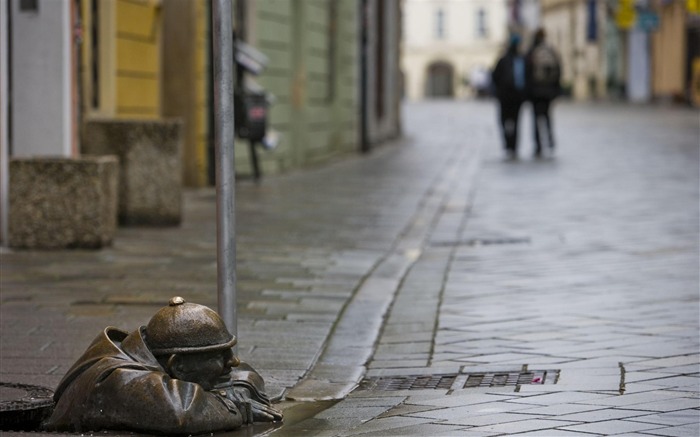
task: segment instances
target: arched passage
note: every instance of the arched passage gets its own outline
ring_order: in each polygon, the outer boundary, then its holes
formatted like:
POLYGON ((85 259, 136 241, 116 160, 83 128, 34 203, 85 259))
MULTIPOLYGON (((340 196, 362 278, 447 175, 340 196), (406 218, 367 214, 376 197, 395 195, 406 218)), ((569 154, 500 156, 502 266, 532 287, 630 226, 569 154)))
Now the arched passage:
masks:
POLYGON ((454 97, 454 92, 453 82, 454 76, 454 69, 452 65, 446 62, 438 61, 429 65, 427 70, 426 97, 454 97))

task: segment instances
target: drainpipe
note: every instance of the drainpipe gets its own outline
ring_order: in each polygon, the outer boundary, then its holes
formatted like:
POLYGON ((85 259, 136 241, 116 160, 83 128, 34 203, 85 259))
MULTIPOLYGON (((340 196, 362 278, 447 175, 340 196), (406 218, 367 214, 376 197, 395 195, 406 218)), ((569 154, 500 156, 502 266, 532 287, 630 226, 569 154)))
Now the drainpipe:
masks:
POLYGON ((360 99, 360 148, 363 153, 368 153, 371 149, 371 145, 369 139, 368 100, 368 88, 369 84, 368 77, 368 44, 369 10, 370 4, 369 0, 361 0, 360 5, 360 99))
POLYGON ((212 0, 212 60, 214 96, 214 129, 217 206, 217 273, 218 311, 230 332, 237 337, 237 315, 235 283, 236 279, 235 272, 236 251, 235 238, 235 201, 234 124, 233 89, 234 84, 233 71, 234 66, 233 55, 232 7, 231 0, 212 0))

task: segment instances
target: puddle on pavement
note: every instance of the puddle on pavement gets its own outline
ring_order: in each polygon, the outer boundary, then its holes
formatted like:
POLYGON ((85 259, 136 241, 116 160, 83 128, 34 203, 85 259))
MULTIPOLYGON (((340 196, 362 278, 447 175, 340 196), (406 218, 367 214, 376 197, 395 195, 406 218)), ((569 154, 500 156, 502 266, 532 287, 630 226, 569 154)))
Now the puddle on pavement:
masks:
POLYGON ((259 437, 271 435, 274 436, 282 436, 287 428, 302 422, 335 405, 338 401, 332 401, 300 402, 283 402, 274 406, 283 410, 284 418, 284 422, 272 424, 258 424, 244 427, 238 430, 222 433, 216 433, 215 437, 259 437))

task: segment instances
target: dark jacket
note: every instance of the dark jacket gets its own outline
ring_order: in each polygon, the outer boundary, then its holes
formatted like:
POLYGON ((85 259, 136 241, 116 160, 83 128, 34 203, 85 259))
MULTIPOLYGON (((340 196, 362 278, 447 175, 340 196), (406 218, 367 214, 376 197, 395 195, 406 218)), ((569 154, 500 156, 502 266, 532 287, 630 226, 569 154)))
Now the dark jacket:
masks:
POLYGON ((523 63, 525 84, 526 87, 526 66, 523 58, 517 52, 517 46, 511 45, 505 55, 499 59, 492 72, 492 83, 494 88, 494 92, 497 98, 502 101, 512 101, 516 102, 524 100, 526 96, 525 89, 516 87, 514 67, 516 59, 520 59, 523 63))
POLYGON ((171 378, 160 365, 145 343, 140 329, 129 334, 116 328, 108 327, 91 344, 83 355, 66 374, 56 390, 54 397, 56 404, 53 414, 45 424, 45 429, 60 431, 95 431, 103 429, 133 430, 169 434, 197 434, 239 428, 244 420, 234 403, 217 394, 203 389, 200 385, 171 378))

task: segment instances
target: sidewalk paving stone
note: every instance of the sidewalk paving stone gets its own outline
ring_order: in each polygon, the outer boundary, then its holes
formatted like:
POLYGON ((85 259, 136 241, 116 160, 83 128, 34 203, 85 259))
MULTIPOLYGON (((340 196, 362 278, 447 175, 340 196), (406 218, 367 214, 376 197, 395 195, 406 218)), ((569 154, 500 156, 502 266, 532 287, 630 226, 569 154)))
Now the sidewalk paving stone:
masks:
POLYGON ((634 432, 644 432, 642 431, 655 432, 662 427, 655 424, 646 424, 622 420, 608 420, 610 421, 605 421, 560 427, 561 429, 568 430, 585 432, 602 434, 603 435, 613 435, 634 432))
POLYGON ((643 416, 630 418, 629 420, 641 422, 668 425, 689 425, 693 424, 698 425, 698 420, 700 417, 700 410, 696 409, 688 409, 656 414, 648 414, 643 416))

